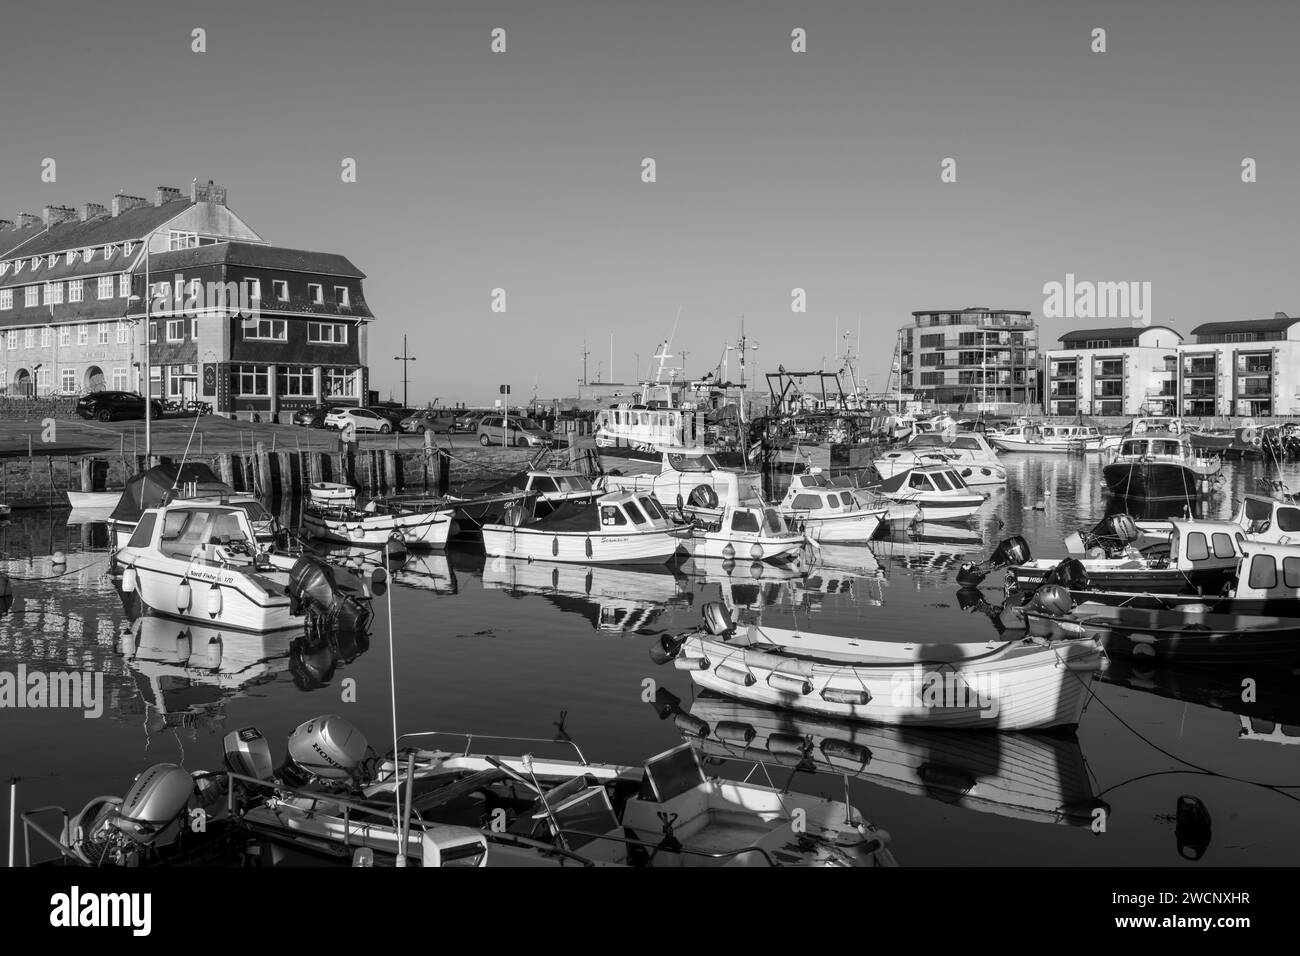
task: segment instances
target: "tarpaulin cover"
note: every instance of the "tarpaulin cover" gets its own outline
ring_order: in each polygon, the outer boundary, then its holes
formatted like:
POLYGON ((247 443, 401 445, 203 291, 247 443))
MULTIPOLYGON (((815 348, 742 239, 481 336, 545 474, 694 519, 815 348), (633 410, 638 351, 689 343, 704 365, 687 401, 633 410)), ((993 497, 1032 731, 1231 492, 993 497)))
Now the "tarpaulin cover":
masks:
POLYGON ((183 464, 162 464, 135 475, 128 479, 122 495, 110 518, 116 520, 137 522, 144 510, 160 506, 165 495, 174 488, 181 491, 186 485, 196 485, 198 494, 205 495, 234 494, 233 489, 225 483, 205 464, 192 462, 183 464))

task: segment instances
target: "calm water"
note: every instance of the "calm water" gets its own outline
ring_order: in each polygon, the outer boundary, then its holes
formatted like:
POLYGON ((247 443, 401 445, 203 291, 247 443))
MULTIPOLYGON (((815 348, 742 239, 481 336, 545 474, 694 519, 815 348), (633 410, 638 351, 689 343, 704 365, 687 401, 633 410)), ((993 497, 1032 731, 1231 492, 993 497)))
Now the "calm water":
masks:
MULTIPOLYGON (((418 558, 397 573, 391 595, 400 729, 550 737, 560 721, 592 760, 635 763, 680 741, 680 732, 641 700, 646 677, 682 698, 682 707, 710 722, 740 718, 767 732, 830 735, 869 746, 874 758, 850 782, 851 801, 891 834, 900 864, 1198 865, 1181 859, 1173 814, 1180 794, 1197 795, 1212 815, 1212 834, 1202 865, 1293 864, 1300 844, 1300 788, 1280 791, 1256 784, 1300 785, 1300 746, 1261 737, 1276 724, 1291 724, 1291 743, 1300 744, 1300 680, 1289 674, 1256 675, 1261 695, 1254 707, 1238 703, 1241 674, 1139 671, 1115 662, 1073 739, 1040 735, 936 734, 823 723, 694 697, 687 674, 651 665, 646 652, 655 635, 696 625, 703 602, 723 599, 739 614, 895 640, 993 638, 990 621, 959 609, 953 576, 962 560, 981 558, 1001 537, 1021 532, 1038 556, 1061 555, 1064 533, 1093 525, 1108 505, 1098 467, 1082 458, 1005 456, 1011 479, 967 526, 928 526, 929 539, 827 549, 807 575, 721 564, 660 572, 492 561, 468 547, 418 558), (1097 798, 1110 807, 1105 834, 1090 832, 1086 815, 1097 798)), ((285 736, 300 722, 319 713, 340 713, 358 725, 379 750, 390 746, 388 609, 381 601, 369 647, 304 648, 287 640, 223 634, 219 662, 201 629, 179 644, 180 625, 150 619, 133 654, 124 654, 119 637, 130 619, 107 571, 102 530, 68 523, 64 514, 18 515, 0 534, 0 545, 17 599, 0 622, 0 671, 93 667, 105 673, 106 708, 101 720, 65 710, 0 710, 0 777, 21 776, 20 807, 59 803, 77 809, 92 795, 124 792, 135 773, 158 761, 181 761, 191 770, 217 766, 222 733, 252 724, 268 735, 280 760, 285 736), (342 702, 344 678, 356 680, 356 703, 342 702), (66 567, 51 562, 55 550, 67 552, 66 567)), ((1226 492, 1203 506, 1206 516, 1227 515, 1234 495, 1254 489, 1261 464, 1229 465, 1226 492)), ((801 790, 841 796, 842 777, 777 768, 771 777, 801 790)), ((1283 476, 1300 489, 1300 468, 1283 476)))

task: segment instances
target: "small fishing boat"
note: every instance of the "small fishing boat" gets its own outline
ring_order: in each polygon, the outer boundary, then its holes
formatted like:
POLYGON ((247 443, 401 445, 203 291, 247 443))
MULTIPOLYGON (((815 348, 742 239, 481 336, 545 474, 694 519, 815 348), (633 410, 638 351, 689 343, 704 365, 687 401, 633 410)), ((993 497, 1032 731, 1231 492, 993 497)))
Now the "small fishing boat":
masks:
POLYGON ((927 464, 947 464, 955 468, 968 486, 1002 484, 1006 482, 1006 470, 997 457, 996 453, 981 434, 972 432, 949 435, 919 435, 902 448, 889 450, 872 463, 882 479, 888 479, 901 472, 927 464))
POLYGON ((205 501, 236 506, 245 512, 253 528, 259 548, 266 549, 276 544, 282 530, 274 515, 265 508, 256 496, 235 491, 202 463, 189 462, 181 464, 162 464, 131 476, 107 520, 114 550, 124 547, 132 535, 144 511, 177 500, 205 501))
POLYGON ((352 630, 364 629, 371 619, 370 592, 360 578, 309 555, 293 557, 258 550, 248 514, 240 507, 199 499, 189 499, 146 510, 130 540, 116 555, 123 568, 122 589, 126 594, 138 593, 143 606, 159 614, 206 625, 264 632, 300 626, 308 615, 323 620, 328 626, 352 630))
POLYGON ((1130 498, 1187 498, 1210 492, 1222 468, 1222 460, 1217 457, 1204 458, 1197 455, 1187 433, 1149 432, 1126 439, 1120 444, 1116 458, 1103 467, 1103 478, 1112 493, 1130 498))
POLYGON ((313 483, 308 487, 310 503, 317 505, 353 507, 356 503, 356 490, 353 486, 343 483, 322 481, 313 483))
POLYGON ((590 503, 559 505, 550 513, 539 518, 532 516, 530 505, 521 504, 508 514, 504 523, 485 525, 482 530, 485 552, 490 557, 499 556, 565 562, 616 564, 637 563, 664 564, 680 551, 690 551, 691 529, 673 523, 652 494, 623 491, 606 494, 590 503))
POLYGON ((75 510, 92 510, 113 509, 122 497, 122 490, 100 492, 66 492, 70 507, 75 510))
POLYGON ((987 499, 986 495, 971 490, 952 465, 924 465, 900 472, 882 482, 880 492, 882 496, 898 504, 913 505, 920 509, 921 521, 936 522, 960 520, 974 515, 987 499))
POLYGON ((396 540, 408 548, 442 548, 451 534, 453 509, 449 508, 425 511, 411 510, 377 498, 361 509, 338 507, 308 507, 302 516, 302 529, 304 534, 322 541, 337 541, 345 544, 379 546, 396 540))
POLYGON ((692 524, 692 554, 698 558, 747 559, 776 562, 794 559, 800 555, 808 538, 803 530, 793 530, 779 511, 758 499, 740 500, 734 487, 724 487, 727 497, 719 502, 721 511, 716 519, 697 517, 692 524))
POLYGON ((743 701, 884 724, 971 730, 1031 730, 1076 727, 1091 695, 1090 680, 1103 661, 1098 642, 1081 636, 1058 640, 1035 639, 960 643, 905 643, 836 636, 750 624, 737 627, 723 605, 715 601, 704 606, 704 626, 674 637, 665 635, 651 647, 651 660, 687 671, 700 687, 743 701))
POLYGON ((534 469, 526 470, 508 478, 480 489, 478 493, 484 495, 520 493, 535 496, 537 500, 536 511, 541 516, 556 505, 567 502, 582 503, 594 500, 601 493, 593 487, 591 480, 577 471, 558 469, 534 469))
POLYGON ((792 528, 800 530, 812 541, 827 542, 869 541, 885 528, 888 515, 887 509, 864 507, 852 488, 837 486, 818 471, 793 476, 786 494, 776 509, 792 528))
POLYGON ((1054 453, 1058 454, 1100 451, 1103 439, 1100 430, 1094 426, 1040 424, 1021 422, 1007 427, 1001 434, 992 435, 988 441, 1000 451, 1011 452, 1054 453))

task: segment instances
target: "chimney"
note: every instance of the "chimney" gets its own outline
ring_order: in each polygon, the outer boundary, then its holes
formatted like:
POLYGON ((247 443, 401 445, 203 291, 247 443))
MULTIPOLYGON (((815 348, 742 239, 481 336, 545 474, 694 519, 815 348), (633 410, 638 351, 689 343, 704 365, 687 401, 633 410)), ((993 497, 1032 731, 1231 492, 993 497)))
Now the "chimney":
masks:
POLYGON ((80 221, 85 222, 104 216, 107 212, 107 208, 104 205, 96 203, 86 203, 81 206, 80 211, 80 221))
POLYGON ((226 198, 227 192, 225 187, 215 184, 212 180, 208 180, 206 184, 200 183, 196 179, 191 184, 191 202, 211 202, 222 206, 226 205, 226 198))
POLYGON ((44 206, 42 217, 45 225, 49 227, 63 223, 77 221, 77 212, 73 207, 57 206, 44 206))
POLYGON ((138 197, 117 193, 113 198, 111 204, 111 213, 113 217, 117 217, 122 214, 130 210, 147 204, 146 198, 138 197))
POLYGON ((18 215, 18 229, 25 229, 37 225, 41 223, 41 218, 30 213, 20 212, 18 215))
POLYGON ((166 186, 157 186, 155 193, 155 199, 154 203, 155 207, 159 207, 170 201, 181 198, 181 194, 180 190, 174 187, 166 186))
POLYGON ((13 221, 0 219, 0 231, 9 231, 14 229, 15 225, 13 221))

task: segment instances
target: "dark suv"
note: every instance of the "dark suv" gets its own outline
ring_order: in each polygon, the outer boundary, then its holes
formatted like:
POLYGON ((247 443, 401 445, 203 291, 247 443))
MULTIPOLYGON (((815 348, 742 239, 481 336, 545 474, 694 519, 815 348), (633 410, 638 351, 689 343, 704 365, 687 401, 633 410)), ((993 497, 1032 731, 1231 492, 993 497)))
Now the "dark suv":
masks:
MULTIPOLYGON (((76 413, 84 419, 104 422, 127 419, 145 419, 145 399, 140 393, 119 391, 100 391, 88 394, 79 400, 75 409, 76 413)), ((152 418, 160 420, 163 416, 163 406, 161 400, 156 399, 152 401, 152 418)))

